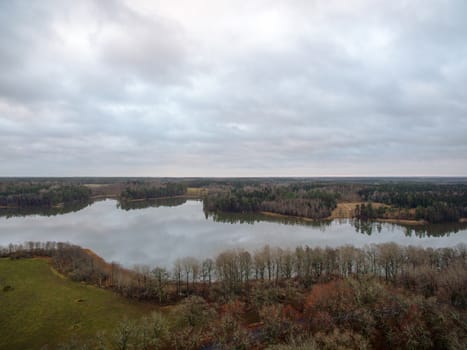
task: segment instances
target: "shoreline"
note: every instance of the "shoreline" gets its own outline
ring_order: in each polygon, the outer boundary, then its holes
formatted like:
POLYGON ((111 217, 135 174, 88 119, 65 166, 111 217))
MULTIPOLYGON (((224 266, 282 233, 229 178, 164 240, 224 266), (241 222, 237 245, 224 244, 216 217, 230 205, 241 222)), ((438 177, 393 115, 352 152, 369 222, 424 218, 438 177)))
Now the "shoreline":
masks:
MULTIPOLYGON (((355 217, 349 215, 350 208, 345 208, 347 212, 336 213, 337 209, 341 209, 343 205, 351 207, 360 203, 339 203, 337 207, 330 216, 318 219, 300 216, 283 214, 267 211, 260 211, 255 213, 270 217, 296 220, 308 222, 331 221, 341 219, 355 219, 355 217)), ((106 195, 98 195, 90 197, 90 202, 108 199, 113 199, 123 201, 121 202, 135 203, 147 201, 152 201, 172 199, 202 200, 202 197, 195 195, 186 195, 168 196, 151 198, 129 199, 123 199, 115 194, 110 194, 106 195)), ((432 225, 432 223, 424 220, 389 218, 375 218, 371 221, 404 225, 415 226, 432 225)), ((24 207, 12 206, 0 206, 0 210, 11 209, 29 209, 40 208, 59 209, 64 207, 66 203, 59 203, 51 207, 31 206, 24 207)), ((462 217, 457 221, 440 223, 443 224, 452 224, 454 223, 467 224, 467 218, 462 217)))
MULTIPOLYGON (((266 216, 279 218, 300 220, 308 222, 312 222, 327 221, 343 219, 354 219, 354 217, 342 216, 344 217, 337 217, 332 215, 328 217, 320 219, 316 219, 305 217, 289 215, 282 214, 266 211, 260 211, 259 213, 266 216)), ((406 219, 394 219, 376 218, 371 220, 373 221, 385 223, 389 223, 402 225, 417 226, 430 225, 430 223, 424 220, 406 219)), ((463 218, 456 222, 452 223, 467 223, 467 218, 463 218)))
POLYGON ((376 218, 375 221, 386 223, 389 223, 406 225, 421 226, 430 224, 430 223, 424 220, 406 219, 392 219, 376 218))
POLYGON ((315 219, 306 217, 289 215, 276 213, 267 211, 260 211, 259 213, 266 216, 279 218, 290 219, 294 219, 301 220, 309 222, 317 222, 325 220, 332 220, 331 218, 327 217, 328 218, 319 219, 315 219))
POLYGON ((123 202, 137 202, 152 201, 170 199, 196 199, 201 200, 202 198, 198 196, 192 195, 194 196, 186 195, 179 195, 175 196, 167 196, 161 197, 147 198, 131 199, 127 199, 119 198, 118 196, 112 197, 120 200, 123 202))
POLYGON ((91 200, 100 199, 114 198, 118 198, 118 195, 116 194, 109 194, 105 195, 99 195, 91 196, 90 198, 91 200))

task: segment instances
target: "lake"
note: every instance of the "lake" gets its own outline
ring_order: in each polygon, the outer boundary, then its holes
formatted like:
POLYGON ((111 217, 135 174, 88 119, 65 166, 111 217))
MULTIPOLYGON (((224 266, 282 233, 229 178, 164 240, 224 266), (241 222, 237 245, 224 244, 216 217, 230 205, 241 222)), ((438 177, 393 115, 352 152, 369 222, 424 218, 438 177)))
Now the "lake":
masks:
POLYGON ((467 225, 456 224, 446 225, 431 225, 415 229, 387 223, 360 223, 350 220, 339 220, 311 223, 290 219, 286 220, 254 215, 205 215, 201 201, 191 200, 175 200, 148 204, 137 202, 123 207, 115 200, 108 199, 93 203, 78 210, 49 216, 28 213, 23 216, 10 216, 11 213, 0 212, 0 246, 6 246, 10 243, 22 243, 26 241, 57 241, 68 242, 91 249, 108 261, 115 261, 126 267, 132 267, 138 264, 166 266, 170 268, 176 259, 191 256, 201 259, 214 256, 221 251, 231 248, 244 248, 252 251, 265 245, 295 248, 300 245, 337 247, 348 244, 358 247, 375 243, 394 242, 403 245, 414 245, 426 247, 448 247, 467 242, 467 225))

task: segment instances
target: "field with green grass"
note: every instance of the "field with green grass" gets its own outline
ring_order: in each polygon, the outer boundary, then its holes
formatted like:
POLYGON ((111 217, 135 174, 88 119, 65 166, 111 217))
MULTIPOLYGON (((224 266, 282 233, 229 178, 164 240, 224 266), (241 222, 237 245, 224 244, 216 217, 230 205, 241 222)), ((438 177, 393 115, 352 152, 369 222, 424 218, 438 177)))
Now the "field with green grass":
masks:
POLYGON ((20 260, 0 259, 0 349, 39 349, 43 347, 51 349, 73 338, 84 340, 95 338, 97 333, 101 331, 111 332, 120 321, 126 318, 131 319, 136 319, 151 312, 155 307, 140 303, 131 302, 108 291, 71 281, 52 271, 46 259, 26 259, 20 260))

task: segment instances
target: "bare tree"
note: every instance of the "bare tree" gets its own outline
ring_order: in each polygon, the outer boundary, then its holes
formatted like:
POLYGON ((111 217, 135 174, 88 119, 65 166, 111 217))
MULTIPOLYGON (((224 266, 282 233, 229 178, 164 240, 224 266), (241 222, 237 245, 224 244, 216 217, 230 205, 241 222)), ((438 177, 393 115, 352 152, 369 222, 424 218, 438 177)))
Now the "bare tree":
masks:
POLYGON ((174 272, 173 274, 176 280, 177 284, 177 294, 180 295, 181 293, 181 288, 182 270, 182 261, 181 259, 177 259, 174 263, 174 272))
POLYGON ((212 259, 208 258, 202 262, 202 274, 203 282, 206 282, 206 280, 208 281, 209 285, 211 285, 213 269, 214 269, 214 262, 212 259))
POLYGON ((154 286, 155 292, 159 300, 159 304, 160 302, 161 304, 166 297, 166 288, 168 284, 169 280, 169 275, 168 271, 164 268, 160 267, 155 267, 151 272, 153 279, 154 286))

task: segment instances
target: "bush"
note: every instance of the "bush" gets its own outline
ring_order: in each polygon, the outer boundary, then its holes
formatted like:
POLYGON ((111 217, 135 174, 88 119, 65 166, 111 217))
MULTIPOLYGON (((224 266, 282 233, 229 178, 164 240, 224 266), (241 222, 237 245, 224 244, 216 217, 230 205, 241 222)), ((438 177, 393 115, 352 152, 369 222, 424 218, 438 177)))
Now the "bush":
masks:
POLYGON ((270 343, 274 343, 286 340, 293 336, 298 330, 298 324, 297 322, 298 314, 294 309, 289 306, 284 307, 277 303, 276 305, 266 306, 260 310, 260 318, 264 325, 262 329, 265 340, 270 343))
POLYGON ((154 349, 154 350, 166 348, 168 346, 169 336, 169 326, 167 320, 159 313, 154 312, 150 316, 142 318, 139 324, 138 331, 138 348, 143 350, 148 349, 154 349))
POLYGON ((14 290, 14 288, 12 287, 13 286, 7 285, 3 287, 3 292, 8 292, 14 290))
POLYGON ((112 342, 113 345, 116 350, 125 350, 130 349, 136 344, 137 327, 135 322, 127 320, 123 320, 118 326, 115 330, 113 335, 112 342))
POLYGON ((216 325, 213 331, 213 342, 217 350, 218 349, 235 349, 239 350, 250 349, 253 341, 252 340, 249 332, 241 326, 237 318, 232 313, 226 313, 216 325))
POLYGON ((198 327, 202 327, 206 325, 215 318, 216 314, 214 309, 202 298, 198 296, 190 296, 182 301, 175 309, 173 313, 175 316, 176 326, 181 328, 184 327, 190 327, 194 328, 198 327))

